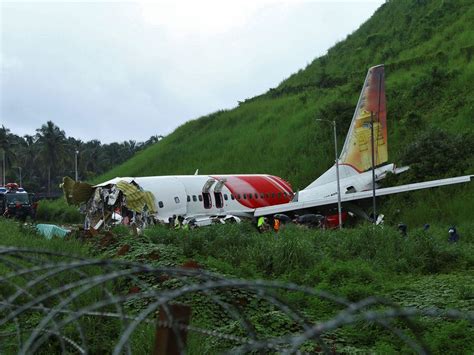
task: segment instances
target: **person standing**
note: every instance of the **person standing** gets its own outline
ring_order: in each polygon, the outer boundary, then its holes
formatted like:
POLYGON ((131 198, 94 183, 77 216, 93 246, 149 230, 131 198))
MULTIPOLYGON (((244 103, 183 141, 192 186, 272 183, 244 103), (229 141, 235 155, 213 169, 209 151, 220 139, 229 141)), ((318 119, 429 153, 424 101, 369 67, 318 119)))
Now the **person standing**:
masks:
POLYGON ((278 218, 274 218, 274 221, 273 228, 276 233, 278 233, 280 229, 280 220, 278 218))
POLYGON ((457 242, 459 240, 459 236, 458 234, 455 226, 451 226, 448 231, 449 237, 449 242, 454 243, 452 242, 457 242))

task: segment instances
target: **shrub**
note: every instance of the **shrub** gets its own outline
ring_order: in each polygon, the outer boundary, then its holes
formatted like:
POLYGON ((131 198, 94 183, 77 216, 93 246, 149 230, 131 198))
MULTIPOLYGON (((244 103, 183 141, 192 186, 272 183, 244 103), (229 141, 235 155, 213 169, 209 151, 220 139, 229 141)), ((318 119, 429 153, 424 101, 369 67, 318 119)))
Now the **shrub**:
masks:
POLYGON ((54 201, 47 200, 43 200, 39 201, 38 206, 36 217, 38 221, 46 222, 63 223, 80 223, 83 221, 83 217, 78 210, 78 208, 73 206, 68 206, 63 199, 53 200, 54 201))

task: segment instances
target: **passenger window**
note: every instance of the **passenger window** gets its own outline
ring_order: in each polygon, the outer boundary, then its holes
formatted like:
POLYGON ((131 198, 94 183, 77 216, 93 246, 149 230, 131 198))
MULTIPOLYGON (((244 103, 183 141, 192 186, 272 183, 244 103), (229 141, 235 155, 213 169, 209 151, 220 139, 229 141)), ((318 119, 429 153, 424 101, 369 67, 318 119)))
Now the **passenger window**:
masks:
POLYGON ((243 199, 246 199, 247 195, 245 194, 243 194, 243 199))
POLYGON ((269 199, 269 194, 267 192, 265 195, 266 199, 269 199))
POLYGON ((235 198, 233 194, 229 195, 231 196, 231 200, 234 200, 235 198))
POLYGON ((203 200, 203 199, 202 195, 198 195, 198 198, 201 203, 203 200))
POLYGON ((250 194, 252 193, 248 194, 248 199, 252 199, 252 194, 250 194))
POLYGON ((272 198, 275 198, 275 193, 272 193, 272 198))
POLYGON ((228 195, 226 194, 224 194, 224 200, 228 201, 226 200, 228 200, 228 195))
POLYGON ((281 198, 282 195, 280 191, 278 194, 278 199, 282 199, 281 198))
POLYGON ((163 208, 164 206, 163 202, 161 201, 159 201, 158 206, 159 204, 159 208, 163 208))
POLYGON ((258 194, 256 192, 254 195, 255 199, 258 199, 258 194))
POLYGON ((241 199, 241 195, 239 193, 237 196, 237 199, 241 199))
POLYGON ((179 204, 180 202, 179 197, 176 196, 174 199, 176 204, 179 204))
POLYGON ((195 203, 197 200, 197 199, 196 195, 193 195, 192 198, 195 203))
POLYGON ((187 202, 190 202, 191 200, 191 199, 190 195, 187 195, 187 202))
POLYGON ((286 198, 287 197, 287 193, 285 191, 284 193, 284 197, 286 198))
POLYGON ((260 198, 264 199, 262 198, 264 198, 264 194, 262 193, 260 194, 260 198))

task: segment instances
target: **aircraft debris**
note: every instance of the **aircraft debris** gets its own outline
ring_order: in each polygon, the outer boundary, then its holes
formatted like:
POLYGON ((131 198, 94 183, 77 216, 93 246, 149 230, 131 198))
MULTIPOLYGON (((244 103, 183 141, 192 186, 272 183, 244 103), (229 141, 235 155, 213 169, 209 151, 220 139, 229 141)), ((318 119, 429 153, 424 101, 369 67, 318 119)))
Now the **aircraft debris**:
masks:
POLYGON ((80 207, 81 212, 85 214, 84 229, 88 231, 92 229, 96 231, 103 228, 108 229, 114 225, 120 224, 129 225, 139 231, 151 224, 155 223, 154 215, 156 214, 155 199, 153 194, 149 191, 145 191, 133 181, 118 180, 116 183, 112 184, 94 186, 83 182, 77 182, 68 177, 64 177, 62 186, 66 200, 68 204, 75 205, 80 207))

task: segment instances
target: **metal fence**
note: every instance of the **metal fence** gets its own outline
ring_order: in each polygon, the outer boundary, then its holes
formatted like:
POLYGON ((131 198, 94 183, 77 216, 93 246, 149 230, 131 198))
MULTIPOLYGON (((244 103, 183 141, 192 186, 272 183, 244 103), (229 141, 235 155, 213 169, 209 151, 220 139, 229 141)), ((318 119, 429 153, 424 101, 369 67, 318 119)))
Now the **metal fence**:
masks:
POLYGON ((113 260, 87 259, 59 253, 18 248, 0 247, 0 353, 96 353, 104 349, 115 354, 152 351, 156 354, 183 353, 190 345, 190 338, 199 344, 201 340, 218 352, 244 353, 263 350, 281 353, 315 352, 332 353, 336 351, 334 332, 345 326, 364 323, 376 324, 391 333, 418 353, 428 353, 429 349, 423 342, 419 329, 411 322, 414 317, 465 319, 474 324, 474 314, 452 310, 401 308, 384 299, 372 297, 353 303, 323 291, 287 283, 233 279, 197 269, 192 264, 185 268, 161 267, 113 260), (336 305, 337 312, 330 318, 315 319, 315 314, 306 314, 303 307, 295 307, 294 302, 287 301, 293 295, 336 305), (256 319, 252 309, 261 311, 265 318, 277 317, 279 324, 271 331, 266 330, 265 319, 256 319))

